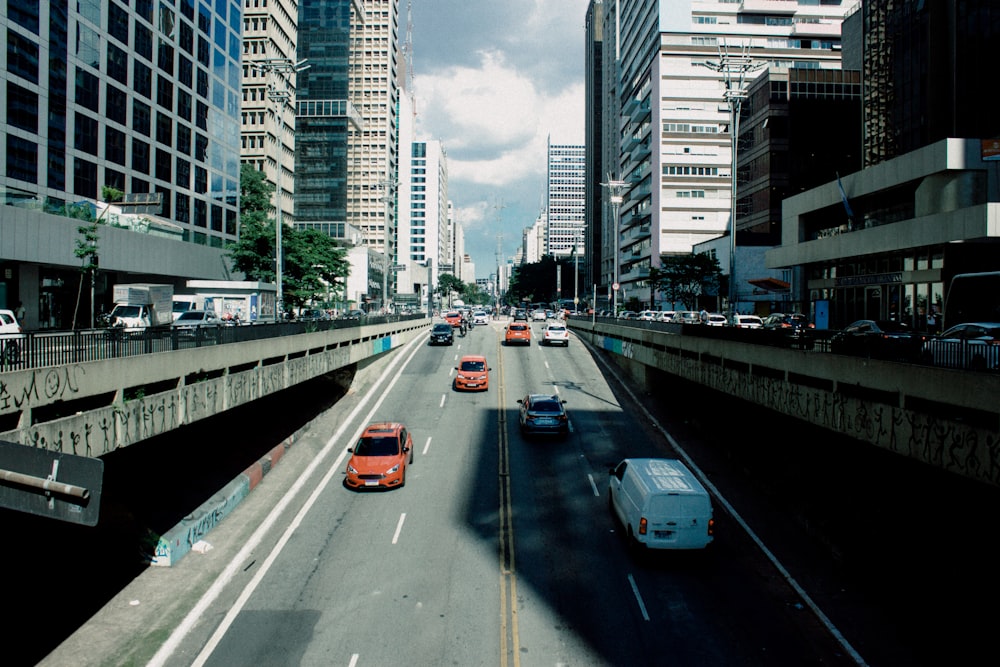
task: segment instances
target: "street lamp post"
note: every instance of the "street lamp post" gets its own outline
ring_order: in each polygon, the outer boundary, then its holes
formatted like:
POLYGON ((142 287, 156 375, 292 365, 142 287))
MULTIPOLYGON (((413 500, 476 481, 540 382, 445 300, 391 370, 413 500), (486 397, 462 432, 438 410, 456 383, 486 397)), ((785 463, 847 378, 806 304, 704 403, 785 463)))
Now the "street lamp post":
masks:
POLYGON ((744 44, 740 53, 730 54, 726 43, 719 46, 720 62, 704 62, 704 66, 719 72, 723 75, 725 86, 724 99, 728 104, 730 115, 731 145, 731 192, 729 233, 730 237, 729 278, 729 294, 730 324, 736 325, 738 312, 736 270, 736 251, 737 183, 737 162, 739 127, 742 103, 747 96, 747 79, 749 74, 763 67, 763 63, 754 63, 749 54, 749 45, 744 44))
POLYGON ((612 209, 614 241, 613 268, 613 282, 612 286, 613 298, 612 317, 617 317, 618 311, 619 270, 620 237, 619 222, 620 209, 627 183, 621 180, 614 180, 609 173, 607 182, 601 183, 601 185, 608 188, 612 209))
POLYGON ((305 60, 295 62, 288 58, 270 58, 248 64, 251 68, 263 73, 270 79, 267 85, 268 100, 274 103, 273 116, 275 127, 275 159, 276 163, 275 186, 275 271, 276 293, 276 317, 283 319, 283 293, 282 276, 283 272, 282 245, 283 214, 282 189, 284 117, 283 113, 285 105, 291 100, 292 92, 288 77, 303 71, 309 67, 305 60))
POLYGON ((392 196, 398 183, 399 182, 389 179, 380 183, 380 185, 383 189, 383 199, 386 204, 383 244, 384 242, 384 264, 382 294, 382 308, 384 314, 388 314, 388 304, 389 274, 392 264, 392 258, 390 252, 390 233, 389 229, 391 216, 392 196))

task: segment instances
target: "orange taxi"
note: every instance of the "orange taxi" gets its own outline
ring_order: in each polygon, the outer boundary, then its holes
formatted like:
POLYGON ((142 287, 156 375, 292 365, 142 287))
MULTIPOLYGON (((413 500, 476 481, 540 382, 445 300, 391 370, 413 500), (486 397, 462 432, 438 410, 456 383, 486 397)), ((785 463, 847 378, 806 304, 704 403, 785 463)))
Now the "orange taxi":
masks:
POLYGON ((516 344, 531 345, 531 331, 530 326, 525 322, 515 321, 508 324, 505 334, 505 343, 507 346, 516 344))
POLYGON ((465 355, 460 359, 459 364, 456 368, 457 372, 453 386, 456 391, 487 391, 489 386, 489 368, 485 357, 480 355, 465 355))
POLYGON ((377 422, 367 426, 354 447, 348 450, 352 455, 347 464, 345 484, 351 488, 391 488, 405 485, 407 465, 413 464, 413 443, 411 434, 403 424, 395 422, 377 422))

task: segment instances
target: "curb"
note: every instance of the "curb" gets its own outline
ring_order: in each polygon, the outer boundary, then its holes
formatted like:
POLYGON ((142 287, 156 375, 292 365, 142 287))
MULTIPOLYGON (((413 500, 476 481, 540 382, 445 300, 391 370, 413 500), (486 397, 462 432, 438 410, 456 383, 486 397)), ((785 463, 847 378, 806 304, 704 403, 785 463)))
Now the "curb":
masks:
POLYGON ((176 564, 213 530, 263 479, 283 457, 287 449, 293 445, 298 432, 287 438, 261 458, 181 521, 162 535, 157 542, 150 566, 169 567, 176 564))

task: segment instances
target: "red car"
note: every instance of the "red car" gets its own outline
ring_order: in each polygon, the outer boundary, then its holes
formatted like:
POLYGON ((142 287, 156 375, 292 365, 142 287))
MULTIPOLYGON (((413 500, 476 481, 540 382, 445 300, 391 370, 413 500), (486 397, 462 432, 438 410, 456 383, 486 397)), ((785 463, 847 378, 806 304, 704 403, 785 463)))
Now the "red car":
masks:
POLYGON ((459 364, 456 368, 457 372, 454 382, 454 390, 459 391, 487 391, 489 386, 489 368, 485 357, 480 355, 466 355, 461 358, 459 364))
POLYGON ((456 311, 447 311, 444 316, 445 321, 449 324, 454 328, 460 328, 462 321, 462 316, 460 312, 456 311))
POLYGON ((516 321, 509 324, 506 329, 505 336, 505 345, 512 345, 516 344, 531 345, 531 330, 529 325, 525 323, 516 321))
POLYGON ((366 427, 355 446, 348 450, 352 455, 346 466, 346 485, 352 488, 391 488, 405 485, 407 465, 414 463, 412 436, 403 424, 394 422, 378 422, 366 427))

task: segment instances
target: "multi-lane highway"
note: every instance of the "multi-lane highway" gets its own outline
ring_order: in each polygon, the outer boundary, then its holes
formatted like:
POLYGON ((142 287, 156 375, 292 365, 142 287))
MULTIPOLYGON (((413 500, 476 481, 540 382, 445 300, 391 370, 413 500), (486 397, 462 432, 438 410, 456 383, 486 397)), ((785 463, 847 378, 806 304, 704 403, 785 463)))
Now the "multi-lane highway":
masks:
MULTIPOLYGON (((539 346, 542 323, 533 323, 534 345, 508 348, 501 344, 504 321, 495 321, 439 348, 416 342, 358 373, 353 390, 319 416, 264 481, 206 540, 211 549, 186 556, 176 567, 146 570, 40 664, 259 665, 691 665, 770 665, 933 664, 939 657, 971 655, 966 606, 943 614, 939 606, 969 603, 939 579, 947 574, 960 587, 978 580, 980 593, 996 589, 996 574, 977 579, 959 569, 941 540, 970 528, 996 508, 996 493, 842 443, 817 443, 816 434, 726 403, 679 382, 648 395, 636 395, 607 361, 574 338, 566 349, 539 346), (714 493, 717 538, 707 551, 652 558, 631 555, 607 508, 607 469, 624 456, 682 456, 701 474, 714 493), (342 483, 347 449, 366 422, 402 420, 413 433, 416 453, 404 487, 384 493, 351 492, 342 483), (517 400, 528 392, 557 392, 569 409, 572 431, 566 440, 525 439, 517 429, 517 400), (462 353, 484 353, 492 367, 489 391, 472 394, 452 391, 455 364, 462 353), (899 471, 876 489, 871 482, 882 468, 899 471), (917 503, 930 481, 939 501, 917 503), (904 578, 924 574, 911 595, 904 578), (931 636, 935 627, 953 635, 947 642, 931 636)), ((988 539, 966 533, 954 548, 969 552, 961 561, 973 568, 995 554, 988 539)), ((261 420, 281 419, 281 414, 259 414, 261 420)))

